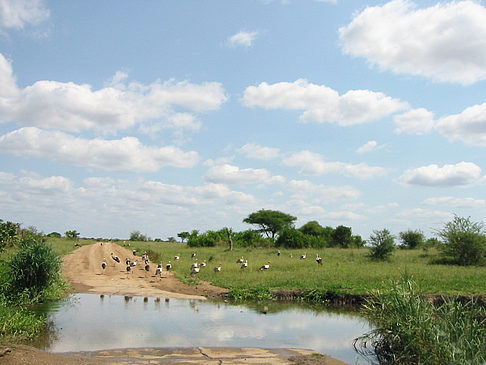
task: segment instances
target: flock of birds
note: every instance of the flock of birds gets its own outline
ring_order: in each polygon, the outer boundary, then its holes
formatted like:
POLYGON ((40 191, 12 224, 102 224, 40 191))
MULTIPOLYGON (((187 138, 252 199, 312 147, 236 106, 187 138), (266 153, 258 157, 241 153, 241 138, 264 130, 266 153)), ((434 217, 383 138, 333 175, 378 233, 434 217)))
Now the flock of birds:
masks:
MULTIPOLYGON (((190 270, 191 275, 195 275, 199 273, 201 269, 207 266, 206 260, 199 263, 194 251, 191 256, 194 261, 191 265, 190 270)), ((132 251, 133 257, 132 259, 128 258, 125 259, 126 271, 127 273, 131 273, 133 268, 135 268, 137 264, 137 260, 135 258, 137 255, 136 249, 132 251)), ((146 252, 141 257, 141 259, 146 273, 150 272, 151 263, 146 252)), ((236 263, 240 264, 240 268, 243 270, 248 268, 248 260, 243 257, 237 259, 236 263)), ((163 274, 162 263, 158 263, 155 269, 155 276, 161 278, 163 274)), ((260 271, 265 271, 270 269, 271 260, 259 268, 260 271)), ((121 259, 112 252, 110 257, 117 263, 121 263, 121 259)), ((317 253, 315 260, 319 266, 323 264, 322 259, 317 253)), ((166 271, 172 270, 172 264, 170 259, 165 266, 166 271)), ((222 268, 221 262, 219 265, 213 268, 214 272, 221 272, 222 268)), ((103 273, 107 266, 106 258, 105 257, 101 265, 103 273)), ((301 261, 307 259, 307 254, 305 253, 300 256, 301 261)), ((177 261, 180 260, 180 255, 176 255, 173 260, 177 261)), ((280 249, 279 251, 278 249, 277 256, 281 255, 280 249)), ((288 256, 292 257, 292 253, 288 256)))

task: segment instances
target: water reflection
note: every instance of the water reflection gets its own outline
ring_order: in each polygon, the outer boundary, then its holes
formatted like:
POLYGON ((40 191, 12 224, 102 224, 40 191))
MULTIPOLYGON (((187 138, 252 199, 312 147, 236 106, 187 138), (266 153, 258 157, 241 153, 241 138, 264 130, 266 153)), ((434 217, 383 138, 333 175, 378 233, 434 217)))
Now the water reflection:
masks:
POLYGON ((47 339, 39 347, 52 352, 83 351, 131 347, 184 347, 203 346, 226 347, 261 347, 274 348, 283 347, 312 349, 355 365, 359 358, 352 345, 353 339, 370 330, 368 323, 359 317, 352 314, 326 312, 321 309, 281 304, 255 304, 235 305, 227 303, 180 299, 150 298, 131 296, 101 296, 93 294, 76 294, 66 301, 40 309, 48 312, 55 328, 47 339))

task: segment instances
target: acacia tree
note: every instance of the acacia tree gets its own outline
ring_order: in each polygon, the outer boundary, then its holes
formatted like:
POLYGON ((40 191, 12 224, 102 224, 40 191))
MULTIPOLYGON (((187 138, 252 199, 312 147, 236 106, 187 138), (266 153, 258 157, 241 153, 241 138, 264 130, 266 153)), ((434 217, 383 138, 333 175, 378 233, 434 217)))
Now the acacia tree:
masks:
POLYGON ((190 237, 190 233, 186 231, 182 232, 181 232, 176 235, 181 239, 181 242, 185 242, 183 241, 187 239, 190 237))
POLYGON ((78 239, 80 234, 80 233, 75 230, 69 230, 71 231, 66 231, 65 234, 66 237, 72 239, 78 239))
POLYGON ((297 218, 288 214, 278 211, 261 209, 257 212, 251 213, 248 217, 243 220, 243 222, 254 225, 260 226, 259 232, 264 233, 267 237, 271 237, 274 241, 276 236, 283 228, 289 228, 293 227, 293 224, 297 218))

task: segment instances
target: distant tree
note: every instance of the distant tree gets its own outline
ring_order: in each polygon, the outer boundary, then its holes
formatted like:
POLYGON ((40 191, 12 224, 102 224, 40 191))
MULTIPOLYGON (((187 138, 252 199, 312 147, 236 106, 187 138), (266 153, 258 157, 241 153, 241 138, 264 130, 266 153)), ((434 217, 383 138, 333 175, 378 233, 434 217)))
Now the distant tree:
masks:
POLYGON ((181 242, 185 242, 183 241, 187 239, 190 237, 190 233, 185 231, 183 232, 181 232, 176 235, 181 239, 181 242))
POLYGON ((286 248, 301 248, 308 247, 309 242, 306 235, 299 230, 291 227, 287 227, 282 230, 277 239, 276 244, 278 246, 282 246, 286 248))
POLYGON ((360 235, 353 235, 352 238, 351 242, 351 246, 356 248, 360 248, 364 246, 365 242, 360 235))
MULTIPOLYGON (((168 237, 167 241, 171 243, 177 242, 176 238, 172 236, 170 237, 168 237)), ((158 241, 161 242, 162 242, 162 240, 158 241)), ((154 240, 157 241, 157 240, 158 239, 154 240)))
POLYGON ((249 224, 260 226, 260 230, 259 231, 267 236, 272 238, 274 241, 277 234, 285 228, 293 227, 293 223, 297 218, 279 211, 261 209, 257 212, 252 213, 242 221, 249 224))
POLYGON ((80 233, 75 230, 65 231, 65 236, 70 239, 78 239, 80 234, 80 233))
POLYGON ((149 240, 146 235, 142 234, 140 231, 136 230, 137 231, 133 231, 130 233, 130 237, 129 240, 132 241, 140 241, 145 242, 149 240))
POLYGON ((401 232, 399 233, 400 241, 403 247, 406 248, 413 249, 423 245, 425 240, 424 234, 421 231, 417 230, 406 230, 408 231, 401 232))
POLYGON ((58 238, 61 238, 61 234, 57 232, 52 232, 46 235, 48 237, 58 238))
POLYGON ((318 236, 322 236, 324 232, 324 228, 316 221, 309 221, 301 227, 298 229, 303 233, 307 235, 318 236))
POLYGON ((449 222, 440 230, 437 233, 442 241, 440 248, 443 256, 448 262, 464 266, 469 265, 478 265, 483 263, 486 255, 486 234, 484 224, 479 222, 472 222, 470 217, 466 218, 455 216, 453 220, 449 222))
POLYGON ((349 248, 352 242, 352 231, 350 227, 346 227, 346 226, 341 225, 337 227, 336 227, 331 235, 331 245, 334 246, 338 246, 344 248, 349 248))
POLYGON ((9 221, 5 222, 0 218, 0 252, 7 247, 13 246, 19 242, 19 224, 14 223, 9 221))
POLYGON ((370 257, 377 260, 384 260, 389 259, 393 252, 395 248, 395 237, 386 229, 381 230, 374 230, 372 235, 370 237, 369 242, 371 246, 370 249, 370 257))

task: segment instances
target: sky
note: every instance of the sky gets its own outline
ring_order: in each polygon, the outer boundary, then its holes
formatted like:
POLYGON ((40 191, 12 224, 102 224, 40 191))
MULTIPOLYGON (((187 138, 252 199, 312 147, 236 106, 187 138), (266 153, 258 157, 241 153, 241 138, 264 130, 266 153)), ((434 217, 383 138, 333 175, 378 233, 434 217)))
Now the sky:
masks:
POLYGON ((367 240, 374 230, 388 229, 393 235, 410 229, 423 231, 430 238, 456 215, 483 222, 486 211, 485 189, 486 179, 486 3, 479 1, 436 1, 260 0, 98 1, 0 0, 0 218, 36 227, 44 233, 76 230, 84 237, 127 238, 133 230, 162 240, 193 228, 202 232, 229 227, 236 231, 252 228, 242 220, 259 209, 278 210, 297 217, 296 228, 314 219, 324 226, 347 226, 367 240))

